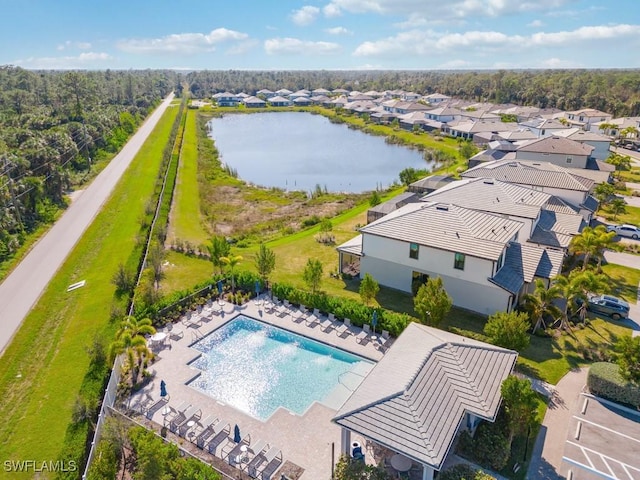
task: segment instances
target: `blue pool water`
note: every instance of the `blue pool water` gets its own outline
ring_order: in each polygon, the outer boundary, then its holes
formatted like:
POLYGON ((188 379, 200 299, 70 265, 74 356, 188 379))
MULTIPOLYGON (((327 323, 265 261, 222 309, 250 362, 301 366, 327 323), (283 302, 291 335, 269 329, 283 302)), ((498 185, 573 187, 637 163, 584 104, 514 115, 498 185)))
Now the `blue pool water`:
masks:
POLYGON ((190 385, 220 401, 236 407, 254 417, 265 420, 280 406, 301 415, 315 401, 325 402, 336 409, 335 401, 344 401, 371 368, 373 363, 343 351, 244 316, 240 316, 191 346, 203 355, 190 364, 203 371, 190 385))

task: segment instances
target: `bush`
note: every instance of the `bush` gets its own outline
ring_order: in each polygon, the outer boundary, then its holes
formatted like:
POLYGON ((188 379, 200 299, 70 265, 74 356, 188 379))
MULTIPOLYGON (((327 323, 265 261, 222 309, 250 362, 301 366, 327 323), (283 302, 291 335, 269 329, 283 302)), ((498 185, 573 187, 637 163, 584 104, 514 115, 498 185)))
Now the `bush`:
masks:
POLYGON ((444 471, 438 476, 439 480, 494 480, 496 478, 480 470, 478 470, 467 464, 458 464, 444 471))
POLYGON ((620 374, 618 365, 612 363, 600 362, 594 364, 590 367, 587 380, 587 384, 592 394, 596 395, 615 402, 625 404, 636 408, 640 408, 640 387, 624 380, 620 374))
POLYGON ((495 423, 485 422, 481 422, 473 438, 467 431, 463 431, 460 436, 459 449, 462 454, 486 468, 498 471, 502 469, 506 466, 510 456, 510 451, 508 439, 503 432, 501 426, 495 423))

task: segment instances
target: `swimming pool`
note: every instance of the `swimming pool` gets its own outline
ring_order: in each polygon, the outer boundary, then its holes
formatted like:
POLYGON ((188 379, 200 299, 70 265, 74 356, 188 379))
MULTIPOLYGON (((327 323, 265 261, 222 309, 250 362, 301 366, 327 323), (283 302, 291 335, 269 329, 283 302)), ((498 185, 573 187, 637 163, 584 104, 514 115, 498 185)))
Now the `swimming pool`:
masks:
POLYGON ((202 352, 201 356, 190 364, 203 372, 188 384, 218 400, 235 407, 258 419, 265 420, 280 406, 301 415, 315 400, 337 410, 373 366, 373 362, 330 346, 244 316, 240 316, 193 344, 192 348, 202 352))

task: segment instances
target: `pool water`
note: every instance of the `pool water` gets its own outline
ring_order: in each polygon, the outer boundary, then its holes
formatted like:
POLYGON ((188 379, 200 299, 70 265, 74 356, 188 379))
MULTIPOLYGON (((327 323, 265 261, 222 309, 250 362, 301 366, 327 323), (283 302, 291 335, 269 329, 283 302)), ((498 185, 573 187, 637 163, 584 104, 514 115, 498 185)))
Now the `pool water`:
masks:
POLYGON ((373 366, 372 362, 330 346, 244 316, 240 316, 191 346, 203 354, 190 364, 203 372, 189 384, 193 387, 208 394, 217 400, 235 407, 256 418, 266 420, 279 406, 301 415, 316 400, 337 410, 373 366))

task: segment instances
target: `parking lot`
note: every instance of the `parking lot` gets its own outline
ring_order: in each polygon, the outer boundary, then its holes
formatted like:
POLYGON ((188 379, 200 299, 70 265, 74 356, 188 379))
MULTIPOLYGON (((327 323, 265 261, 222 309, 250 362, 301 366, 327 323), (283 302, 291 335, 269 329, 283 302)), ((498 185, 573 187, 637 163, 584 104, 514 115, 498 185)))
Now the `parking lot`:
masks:
POLYGON ((640 419, 640 412, 629 409, 622 409, 610 402, 602 401, 583 392, 580 397, 569 425, 568 436, 565 445, 561 472, 565 478, 576 480, 586 480, 607 478, 611 479, 640 480, 640 419))

